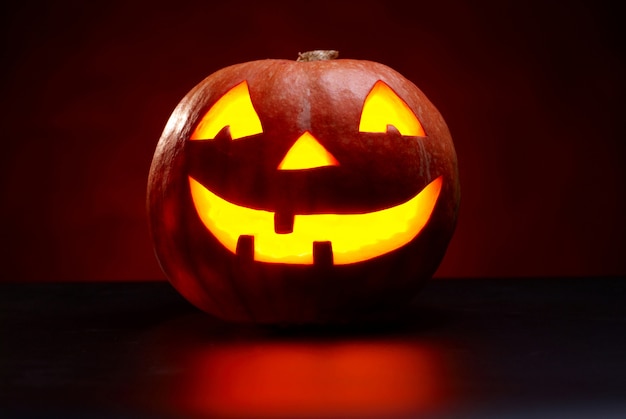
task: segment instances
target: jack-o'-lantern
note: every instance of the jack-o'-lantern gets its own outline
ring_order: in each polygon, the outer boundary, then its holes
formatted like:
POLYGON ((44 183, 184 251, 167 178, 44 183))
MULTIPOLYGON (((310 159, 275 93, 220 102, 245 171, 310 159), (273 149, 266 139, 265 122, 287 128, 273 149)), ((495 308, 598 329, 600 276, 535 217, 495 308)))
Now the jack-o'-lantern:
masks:
POLYGON ((334 59, 328 53, 303 53, 298 61, 264 60, 229 66, 209 76, 187 94, 172 114, 159 141, 151 167, 148 185, 149 220, 158 260, 173 286, 196 306, 223 319, 240 322, 293 323, 342 321, 363 317, 409 300, 438 267, 454 229, 459 200, 459 187, 456 157, 449 130, 439 112, 416 86, 389 67, 369 61, 334 59))

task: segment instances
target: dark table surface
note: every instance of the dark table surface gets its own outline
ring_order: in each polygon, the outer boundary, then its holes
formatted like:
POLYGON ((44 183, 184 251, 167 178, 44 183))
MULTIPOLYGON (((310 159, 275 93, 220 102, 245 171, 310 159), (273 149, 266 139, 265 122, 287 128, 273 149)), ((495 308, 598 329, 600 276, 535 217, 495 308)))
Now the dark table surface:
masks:
POLYGON ((393 318, 355 326, 288 328, 230 325, 192 308, 167 282, 119 283, 0 283, 0 418, 328 418, 501 417, 626 418, 626 278, 447 279, 431 281, 409 308, 393 318))

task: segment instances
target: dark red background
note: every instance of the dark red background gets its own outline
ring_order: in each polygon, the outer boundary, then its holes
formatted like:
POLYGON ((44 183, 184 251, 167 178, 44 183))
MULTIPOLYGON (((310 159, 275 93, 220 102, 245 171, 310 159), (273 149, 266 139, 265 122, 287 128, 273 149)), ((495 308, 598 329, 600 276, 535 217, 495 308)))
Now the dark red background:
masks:
POLYGON ((618 9, 594 0, 560 2, 528 1, 438 1, 406 2, 384 1, 251 2, 173 1, 40 2, 10 0, 2 5, 2 108, 1 197, 3 280, 138 280, 163 278, 152 250, 145 212, 145 188, 152 154, 166 120, 181 97, 207 75, 229 64, 264 58, 295 59, 298 52, 314 49, 339 49, 341 57, 378 61, 396 69, 417 84, 442 112, 455 139, 462 181, 462 204, 457 232, 437 275, 441 277, 621 275, 626 273, 626 172, 625 119, 626 63, 618 9))

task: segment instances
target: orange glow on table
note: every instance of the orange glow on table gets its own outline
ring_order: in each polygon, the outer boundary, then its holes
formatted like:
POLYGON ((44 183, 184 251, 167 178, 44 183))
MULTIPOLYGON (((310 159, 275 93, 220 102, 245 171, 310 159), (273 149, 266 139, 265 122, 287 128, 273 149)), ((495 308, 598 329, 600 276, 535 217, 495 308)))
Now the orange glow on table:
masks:
POLYGON ((357 341, 349 343, 319 343, 231 344, 208 347, 189 355, 186 381, 178 388, 177 409, 204 417, 260 418, 324 417, 343 418, 393 417, 416 414, 434 407, 441 399, 437 358, 433 352, 407 343, 357 341))

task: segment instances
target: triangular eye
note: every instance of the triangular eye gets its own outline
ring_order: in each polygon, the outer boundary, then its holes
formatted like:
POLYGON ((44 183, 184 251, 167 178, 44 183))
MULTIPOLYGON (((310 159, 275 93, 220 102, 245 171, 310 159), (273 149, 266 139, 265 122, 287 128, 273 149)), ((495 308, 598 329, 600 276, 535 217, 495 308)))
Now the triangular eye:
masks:
POLYGON ((216 102, 203 117, 191 136, 190 140, 207 140, 214 139, 219 132, 227 125, 230 129, 230 133, 233 140, 258 134, 263 132, 260 120, 257 113, 254 108, 251 100, 247 82, 244 81, 233 87, 216 102))
POLYGON ((363 106, 359 127, 359 132, 382 133, 387 132, 388 125, 392 125, 404 136, 424 136, 426 135, 421 124, 413 112, 409 107, 388 85, 378 80, 367 96, 363 106))

